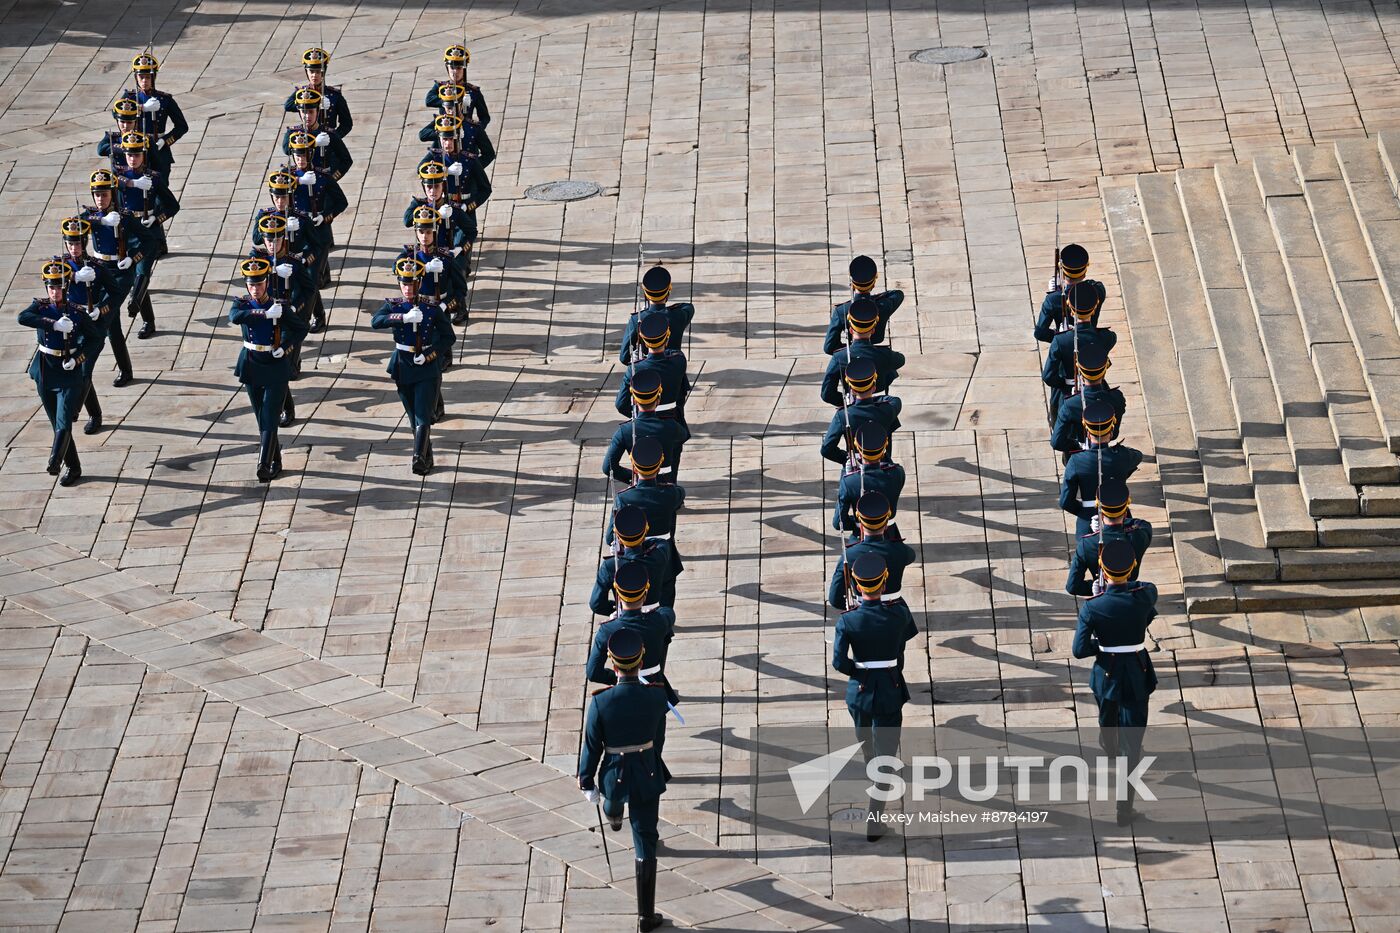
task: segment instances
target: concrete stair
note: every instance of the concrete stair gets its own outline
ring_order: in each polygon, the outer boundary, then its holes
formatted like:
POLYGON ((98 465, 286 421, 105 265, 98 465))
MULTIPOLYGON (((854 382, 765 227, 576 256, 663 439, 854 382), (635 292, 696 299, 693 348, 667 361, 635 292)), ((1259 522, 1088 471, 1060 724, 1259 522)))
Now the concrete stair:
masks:
POLYGON ((1193 613, 1400 604, 1400 217, 1400 139, 1399 135, 1319 145, 1253 162, 1102 181, 1105 209, 1161 473, 1189 610, 1193 613))

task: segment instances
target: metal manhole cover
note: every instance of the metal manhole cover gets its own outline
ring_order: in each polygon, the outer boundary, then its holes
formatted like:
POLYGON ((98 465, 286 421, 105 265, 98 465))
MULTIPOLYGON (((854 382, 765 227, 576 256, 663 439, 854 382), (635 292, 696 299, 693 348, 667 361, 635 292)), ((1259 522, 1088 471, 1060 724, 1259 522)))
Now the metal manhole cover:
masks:
POLYGON ((976 60, 986 56, 986 51, 980 48, 972 47, 936 47, 917 51, 911 55, 911 60, 920 63, 945 65, 976 60))
POLYGON ((532 186, 526 189, 525 196, 537 200, 555 202, 569 202, 589 198, 602 193, 599 184, 587 181, 566 180, 549 182, 532 186))

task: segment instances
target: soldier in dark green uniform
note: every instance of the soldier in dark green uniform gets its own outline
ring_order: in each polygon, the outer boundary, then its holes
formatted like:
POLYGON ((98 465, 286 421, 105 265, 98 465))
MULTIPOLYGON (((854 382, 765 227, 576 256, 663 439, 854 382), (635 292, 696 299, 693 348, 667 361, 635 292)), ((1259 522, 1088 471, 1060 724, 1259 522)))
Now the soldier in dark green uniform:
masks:
POLYGON ((615 430, 603 462, 603 473, 612 475, 619 482, 631 482, 631 472, 622 466, 622 457, 632 450, 634 443, 644 438, 653 438, 661 445, 664 461, 659 474, 676 483, 681 452, 689 434, 678 421, 657 411, 662 391, 661 375, 654 370, 644 370, 635 374, 627 386, 634 405, 633 416, 615 430))
POLYGON ((652 593, 657 603, 668 608, 674 606, 675 594, 674 559, 669 541, 649 539, 649 527, 645 511, 641 507, 629 505, 617 510, 613 516, 613 530, 616 540, 613 551, 601 561, 589 603, 591 611, 600 616, 611 616, 617 608, 612 598, 615 576, 621 566, 631 563, 642 563, 647 569, 652 593))
POLYGON ((1117 480, 1126 481, 1141 463, 1143 456, 1141 452, 1120 442, 1109 442, 1118 421, 1109 402, 1100 400, 1091 403, 1084 412, 1083 423, 1086 434, 1085 449, 1072 455, 1066 463, 1061 483, 1060 504, 1063 510, 1077 517, 1076 537, 1082 537, 1094 531, 1092 524, 1097 514, 1097 492, 1100 481, 1117 480))
POLYGON ((480 87, 466 80, 467 67, 470 61, 470 51, 461 45, 453 45, 444 50, 444 62, 447 76, 445 80, 436 81, 426 94, 425 106, 460 117, 471 131, 470 144, 479 151, 482 165, 489 166, 497 154, 486 132, 491 117, 480 87), (462 89, 463 94, 455 97, 446 90, 454 86, 462 89))
POLYGON ((438 238, 437 231, 442 221, 438 213, 431 207, 425 205, 414 209, 412 219, 416 242, 404 245, 397 259, 414 258, 424 266, 424 275, 419 292, 427 299, 437 304, 442 312, 450 317, 454 326, 467 321, 466 302, 466 282, 447 242, 438 238))
MULTIPOLYGON (((1049 343, 1059 333, 1068 327, 1064 306, 1067 291, 1077 284, 1086 283, 1097 292, 1097 302, 1100 307, 1106 298, 1106 290, 1102 283, 1085 278, 1090 259, 1086 249, 1077 244, 1069 244, 1060 251, 1059 268, 1047 287, 1047 294, 1042 302, 1034 331, 1037 341, 1049 343)), ((1096 308, 1091 320, 1092 325, 1097 326, 1099 312, 1096 308)))
MULTIPOLYGON (((902 707, 911 697, 902 675, 905 644, 918 634, 912 615, 903 600, 888 601, 883 598, 889 572, 884 558, 876 553, 863 553, 852 562, 851 575, 860 601, 839 617, 834 629, 832 667, 849 678, 845 701, 867 762, 876 756, 897 754, 902 724, 902 707)), ((883 825, 877 818, 867 821, 867 839, 872 842, 881 834, 883 825)), ((882 812, 883 802, 871 799, 871 814, 882 812)))
POLYGON ((268 174, 268 185, 272 206, 260 208, 255 214, 251 235, 252 243, 261 246, 264 241, 260 225, 264 217, 277 216, 283 219, 287 249, 307 271, 309 288, 310 334, 320 333, 325 327, 325 311, 320 289, 324 259, 324 240, 319 232, 329 228, 318 228, 310 215, 295 206, 293 194, 297 186, 297 178, 290 172, 280 169, 268 174))
POLYGON ((339 87, 326 86, 325 79, 331 56, 326 50, 316 47, 303 51, 302 62, 307 82, 295 87, 284 103, 284 112, 293 112, 298 109, 297 92, 307 87, 320 94, 318 125, 321 129, 342 140, 346 137, 353 127, 353 120, 345 98, 339 87))
POLYGON ((303 133, 312 137, 311 158, 311 168, 319 174, 328 176, 338 183, 353 165, 353 159, 341 138, 322 125, 321 118, 323 98, 321 93, 309 87, 304 87, 293 92, 293 103, 301 119, 300 125, 288 127, 283 132, 283 153, 291 157, 295 152, 292 145, 293 137, 303 133))
MULTIPOLYGON (((133 97, 119 97, 112 106, 112 114, 117 124, 117 130, 105 131, 97 146, 98 155, 109 160, 109 166, 113 172, 126 167, 126 161, 120 145, 122 136, 127 133, 140 132, 140 123, 143 112, 139 103, 133 97)), ((168 174, 169 166, 156 161, 157 170, 168 174)), ((160 152, 169 153, 168 149, 163 148, 160 152)))
MULTIPOLYGON (((611 686, 617 683, 617 675, 606 667, 608 641, 618 631, 628 629, 638 632, 642 637, 645 649, 646 665, 637 674, 644 683, 662 685, 666 690, 667 700, 673 707, 680 702, 679 696, 670 685, 665 673, 666 658, 675 630, 675 614, 672 608, 646 602, 649 581, 646 567, 638 562, 621 565, 613 585, 618 599, 618 611, 596 629, 586 668, 588 681, 611 686)), ((663 742, 658 740, 655 748, 659 758, 663 752, 663 742)))
POLYGON ((653 315, 639 323, 639 334, 648 354, 629 366, 623 378, 615 399, 616 410, 625 417, 631 417, 633 409, 629 383, 641 372, 654 371, 661 377, 662 389, 657 411, 673 416, 689 436, 684 414, 685 401, 691 388, 686 372, 686 357, 680 350, 668 349, 670 335, 669 324, 665 316, 653 315))
POLYGON ((401 296, 384 302, 372 317, 372 326, 376 329, 392 329, 396 348, 390 359, 388 371, 395 381, 399 397, 409 418, 414 434, 413 473, 426 476, 434 466, 430 434, 441 389, 441 377, 445 357, 456 339, 448 315, 435 303, 421 294, 419 289, 425 267, 415 259, 405 258, 395 261, 394 270, 401 289, 401 296))
POLYGON ((667 319, 670 335, 668 349, 681 350, 686 329, 692 322, 696 310, 691 302, 666 303, 672 291, 672 281, 669 271, 660 264, 646 270, 642 282, 642 293, 647 304, 639 311, 635 311, 630 315, 624 331, 618 357, 620 363, 626 364, 640 358, 644 353, 639 344, 639 321, 659 313, 667 319))
POLYGON ((98 324, 100 339, 95 350, 88 354, 84 364, 88 387, 85 393, 84 405, 89 417, 83 428, 83 434, 94 435, 103 428, 103 415, 93 379, 94 372, 101 350, 114 326, 120 332, 120 316, 116 311, 118 299, 113 299, 118 287, 111 273, 86 253, 86 244, 91 232, 89 221, 76 217, 63 219, 60 226, 66 253, 60 258, 69 268, 71 275, 67 289, 67 298, 71 304, 83 307, 89 318, 98 324))
POLYGON ((847 338, 848 314, 854 301, 863 298, 873 300, 878 310, 878 320, 870 336, 871 341, 878 344, 885 342, 888 321, 904 301, 904 293, 898 289, 877 293, 873 292, 878 276, 878 269, 874 260, 862 254, 851 261, 849 269, 852 298, 833 307, 823 347, 825 353, 832 356, 844 346, 847 338))
POLYGON ((851 343, 847 348, 831 356, 822 382, 821 393, 822 401, 840 408, 844 400, 842 376, 846 368, 858 360, 868 359, 875 363, 877 371, 876 391, 884 391, 898 378, 898 372, 906 360, 904 355, 886 346, 873 344, 871 339, 879 323, 879 308, 872 299, 858 298, 853 301, 847 314, 851 343))
POLYGON ((1100 345, 1106 353, 1111 351, 1116 343, 1117 336, 1111 329, 1096 326, 1101 303, 1098 291, 1088 284, 1082 282, 1068 289, 1067 300, 1075 319, 1073 328, 1055 336, 1047 351, 1042 373, 1042 381, 1050 390, 1048 421, 1051 426, 1055 424, 1063 399, 1077 390, 1076 354, 1093 345, 1100 345))
MULTIPOLYGON (((311 310, 315 303, 316 291, 314 273, 290 248, 287 233, 288 218, 270 212, 258 220, 258 238, 249 251, 248 257, 265 259, 273 270, 268 279, 268 291, 272 299, 281 305, 287 313, 297 316, 309 329, 312 321, 311 310)), ((279 419, 279 428, 291 427, 295 418, 293 393, 288 389, 279 419)), ((288 350, 291 381, 298 381, 302 376, 300 343, 288 350)))
POLYGON ((28 368, 54 435, 46 472, 57 477, 62 469, 61 486, 74 485, 82 475, 81 465, 72 437, 72 428, 90 381, 87 359, 101 348, 102 334, 99 324, 90 318, 85 308, 72 304, 66 295, 71 273, 70 267, 62 260, 47 260, 42 264, 41 273, 47 294, 47 298, 36 298, 18 316, 18 324, 35 329, 36 350, 28 368))
POLYGON ((286 303, 275 300, 269 290, 269 279, 273 272, 271 264, 264 258, 250 258, 242 261, 239 268, 246 281, 248 296, 235 299, 229 313, 229 322, 242 329, 243 344, 234 372, 245 387, 257 420, 260 436, 260 456, 256 475, 260 482, 269 482, 280 474, 282 467, 278 424, 290 383, 292 352, 307 334, 306 322, 286 303))
MULTIPOLYGON (((1152 540, 1153 528, 1149 522, 1129 516, 1130 497, 1127 484, 1120 479, 1107 479, 1098 490, 1097 498, 1100 517, 1099 531, 1077 539, 1077 543, 1070 562, 1066 591, 1077 596, 1099 595, 1103 585, 1100 569, 1099 553, 1103 547, 1115 540, 1127 540, 1131 546, 1139 566, 1152 540)), ((1128 579, 1137 580, 1136 566, 1128 579)))
MULTIPOLYGON (((1157 588, 1150 582, 1128 582, 1137 565, 1132 545, 1124 539, 1106 543, 1099 557, 1106 584, 1103 594, 1082 602, 1071 650, 1076 659, 1095 658, 1089 683, 1099 710, 1100 742, 1107 755, 1127 757, 1129 773, 1141 758, 1143 736, 1148 723, 1148 699, 1157 686, 1157 677, 1145 644, 1148 627, 1156 615, 1157 588)), ((1117 801, 1117 824, 1128 825, 1134 817, 1132 789, 1128 786, 1126 799, 1117 801)))
POLYGON ((895 526, 889 522, 891 513, 889 501, 880 492, 866 492, 857 502, 855 513, 860 529, 859 533, 844 542, 842 556, 835 567, 829 584, 828 603, 835 609, 845 611, 853 607, 850 572, 854 563, 865 553, 876 553, 884 560, 888 574, 884 584, 883 599, 890 602, 901 598, 902 576, 906 567, 917 559, 917 555, 903 540, 895 526))
POLYGON ((156 262, 169 252, 164 227, 180 211, 180 204, 168 187, 168 178, 150 169, 147 157, 150 139, 143 133, 130 133, 123 136, 121 146, 126 157, 127 167, 114 173, 124 210, 136 219, 145 230, 146 247, 141 260, 136 264, 135 277, 128 306, 128 317, 142 316, 143 323, 137 334, 137 339, 148 339, 156 334, 154 311, 150 298, 150 286, 156 262))
POLYGON ((856 503, 865 492, 879 492, 885 496, 890 505, 891 520, 897 516, 898 500, 905 482, 905 470, 888 459, 889 433, 876 422, 866 422, 853 432, 857 464, 848 465, 839 482, 832 522, 833 530, 853 532, 856 528, 854 513, 856 503))
POLYGON ((865 423, 879 424, 889 436, 900 427, 899 416, 902 409, 902 400, 877 391, 878 372, 873 359, 856 359, 842 373, 850 394, 844 407, 833 415, 821 446, 821 453, 824 458, 844 465, 852 462, 854 439, 852 435, 865 423))
MULTIPOLYGON (((114 310, 121 305, 134 285, 136 264, 144 261, 146 249, 151 248, 144 229, 137 219, 124 209, 116 195, 116 176, 105 168, 91 172, 89 184, 94 204, 80 213, 80 218, 90 224, 87 253, 110 276, 113 287, 109 296, 114 310)), ((112 315, 109 332, 113 356, 119 372, 113 383, 113 387, 123 387, 133 380, 132 365, 125 338, 123 323, 119 315, 112 315)))
MULTIPOLYGON (((671 546, 673 575, 678 576, 684 569, 674 537, 677 512, 683 507, 685 500, 685 488, 673 482, 663 482, 659 474, 665 462, 661 444, 654 438, 640 437, 631 453, 634 477, 632 484, 616 493, 614 500, 614 511, 630 505, 639 506, 646 514, 649 528, 648 537, 652 540, 670 541, 671 546)), ((613 529, 610 522, 605 534, 605 544, 612 545, 614 540, 613 529)))
POLYGON ((137 130, 149 138, 148 152, 154 170, 168 180, 173 161, 172 146, 188 132, 189 127, 174 96, 164 91, 157 90, 155 84, 160 66, 155 56, 147 51, 133 57, 132 68, 136 89, 123 91, 121 97, 135 100, 141 109, 137 130))
POLYGON ((1127 406, 1122 390, 1108 386, 1105 373, 1111 365, 1107 350, 1100 343, 1094 342, 1080 348, 1076 361, 1081 387, 1079 393, 1067 396, 1062 402, 1051 435, 1051 447, 1069 455, 1084 448, 1084 436, 1082 418, 1085 404, 1101 400, 1108 401, 1118 419, 1112 439, 1116 439, 1127 406))
POLYGON ((670 778, 656 746, 664 741, 667 710, 666 692, 660 684, 644 684, 637 674, 645 662, 643 638, 633 629, 623 629, 612 634, 606 646, 619 683, 594 692, 585 721, 582 754, 578 771, 579 785, 589 802, 597 803, 601 794, 603 809, 618 829, 625 806, 634 839, 638 930, 647 933, 664 923, 664 918, 655 912, 659 802, 670 778))

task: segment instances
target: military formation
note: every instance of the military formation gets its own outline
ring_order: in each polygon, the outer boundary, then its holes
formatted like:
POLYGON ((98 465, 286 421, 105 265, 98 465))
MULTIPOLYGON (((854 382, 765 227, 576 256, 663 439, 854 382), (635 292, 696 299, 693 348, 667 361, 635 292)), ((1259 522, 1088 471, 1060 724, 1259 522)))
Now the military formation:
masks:
POLYGON ((46 296, 34 299, 18 317, 19 323, 36 331, 36 348, 28 370, 54 434, 46 471, 66 487, 78 483, 83 473, 73 429, 81 410, 88 414, 82 433, 93 436, 103 430, 103 413, 93 379, 102 351, 110 343, 118 374, 111 384, 120 389, 135 379, 121 309, 125 301, 128 318, 142 318, 136 339, 148 339, 157 333, 151 288, 156 263, 167 254, 166 230, 181 207, 168 186, 174 146, 189 129, 174 96, 155 88, 160 63, 149 49, 134 57, 131 68, 134 87, 122 91, 111 108, 118 129, 104 133, 96 148, 108 165, 91 171, 87 179, 91 202, 58 224, 63 251, 42 261, 40 272, 46 296))
MULTIPOLYGON (((1049 397, 1050 444, 1064 459, 1059 505, 1076 520, 1075 545, 1070 557, 1066 592, 1087 598, 1080 604, 1071 653, 1078 659, 1094 658, 1089 684, 1099 710, 1100 742, 1106 754, 1128 758, 1130 771, 1138 762, 1148 718, 1148 701, 1158 682, 1146 644, 1148 627, 1156 614, 1157 589, 1152 583, 1139 580, 1140 565, 1154 533, 1150 522, 1132 517, 1128 482, 1144 455, 1118 438, 1126 407, 1123 394, 1106 381, 1117 336, 1098 322, 1107 289, 1088 277, 1089 254, 1081 245, 1071 244, 1056 251, 1055 268, 1037 317, 1034 338, 1049 345, 1041 374, 1049 397)), ((1127 826, 1135 816, 1130 786, 1127 797, 1116 802, 1117 823, 1127 826)))
POLYGON ((587 799, 599 807, 600 832, 604 814, 615 832, 626 815, 633 833, 638 931, 653 930, 665 921, 655 910, 659 804, 671 776, 662 757, 668 715, 683 723, 679 696, 666 675, 667 654, 676 630, 676 579, 684 568, 676 540, 676 516, 685 503, 685 488, 678 482, 682 451, 690 435, 685 419, 685 401, 691 387, 681 343, 695 313, 691 302, 670 302, 672 283, 668 270, 659 264, 647 270, 641 281, 641 301, 629 318, 622 337, 618 360, 626 366, 614 406, 626 420, 616 428, 603 458, 602 471, 607 478, 609 515, 603 537, 604 549, 588 605, 603 621, 597 625, 586 665, 586 683, 601 685, 588 702, 579 755, 578 782, 587 799))

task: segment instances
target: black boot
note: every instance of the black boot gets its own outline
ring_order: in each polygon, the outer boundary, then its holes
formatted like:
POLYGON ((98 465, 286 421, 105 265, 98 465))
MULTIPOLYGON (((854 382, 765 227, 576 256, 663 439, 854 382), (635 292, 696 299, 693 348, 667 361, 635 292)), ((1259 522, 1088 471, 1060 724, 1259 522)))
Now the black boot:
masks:
POLYGON ((438 423, 445 419, 445 404, 443 395, 440 388, 439 390, 435 405, 433 416, 434 423, 438 423))
POLYGON ((55 433, 52 445, 50 457, 46 469, 49 475, 57 476, 66 458, 67 450, 71 442, 71 429, 55 433))
POLYGON ((259 481, 265 483, 270 482, 273 477, 273 454, 274 444, 272 432, 265 431, 260 433, 260 458, 257 470, 257 477, 259 481))
POLYGON ((155 318, 152 304, 148 293, 143 296, 139 312, 143 323, 137 334, 137 339, 144 340, 151 338, 156 334, 155 318))
POLYGON ((321 264, 320 273, 318 283, 318 288, 329 288, 331 285, 331 276, 329 272, 329 263, 326 261, 321 264))
POLYGON ((468 310, 463 301, 454 312, 451 321, 454 325, 462 326, 468 323, 468 310))
POLYGON ((115 387, 122 387, 131 383, 133 378, 133 371, 131 359, 126 343, 124 330, 119 320, 115 320, 111 329, 109 341, 113 357, 118 369, 118 374, 111 384, 115 387))
POLYGON ((646 933, 659 927, 666 922, 664 917, 655 912, 655 891, 657 871, 657 861, 653 858, 635 860, 638 913, 638 933, 646 933))
POLYGON ((293 397, 289 387, 285 396, 283 408, 278 421, 279 427, 286 428, 293 424, 295 417, 295 411, 293 397))
POLYGON ((84 435, 92 435, 102 430, 103 424, 103 415, 99 400, 94 386, 90 384, 84 400, 84 405, 89 417, 83 428, 84 435))
POLYGON ((59 480, 59 486, 69 487, 76 484, 82 475, 82 470, 75 444, 69 443, 64 458, 65 468, 59 480))
POLYGON ((272 439, 271 474, 272 479, 278 478, 282 472, 282 463, 280 439, 274 431, 272 439))
POLYGON ((309 332, 313 334, 321 333, 325 328, 326 323, 324 305, 321 295, 317 292, 311 311, 311 318, 309 324, 309 332))
POLYGON ((433 466, 431 445, 428 426, 415 427, 414 438, 414 455, 412 463, 413 472, 417 475, 427 475, 433 466))

